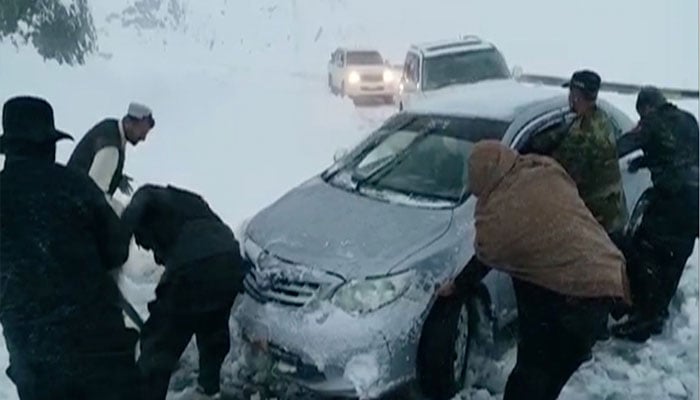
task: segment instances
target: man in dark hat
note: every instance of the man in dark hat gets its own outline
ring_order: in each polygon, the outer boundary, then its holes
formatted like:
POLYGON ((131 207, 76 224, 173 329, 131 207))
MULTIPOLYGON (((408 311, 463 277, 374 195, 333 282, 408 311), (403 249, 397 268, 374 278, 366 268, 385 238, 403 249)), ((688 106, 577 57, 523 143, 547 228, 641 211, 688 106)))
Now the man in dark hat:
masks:
POLYGON ((619 143, 626 153, 642 148, 644 155, 630 162, 629 169, 633 173, 642 168, 649 168, 653 186, 644 193, 642 198, 646 204, 639 227, 634 231, 627 250, 628 266, 635 306, 627 322, 612 328, 615 336, 641 342, 645 341, 653 334, 660 334, 668 314, 668 307, 676 291, 686 263, 692 252, 698 233, 698 139, 698 122, 692 114, 679 109, 668 101, 659 89, 647 85, 640 90, 636 104, 640 119, 638 126, 625 137, 630 143, 619 143))
POLYGON ((44 100, 33 97, 14 97, 3 105, 0 147, 6 158, 4 168, 0 175, 0 318, 10 358, 7 374, 17 387, 20 399, 138 399, 139 378, 135 363, 136 332, 126 328, 117 301, 118 288, 108 274, 108 270, 121 266, 128 256, 129 235, 106 201, 104 195, 88 177, 55 163, 56 141, 72 137, 55 129, 52 107, 44 100))
POLYGON ((150 315, 142 331, 140 344, 141 352, 138 364, 144 376, 147 400, 165 400, 171 374, 193 335, 196 336, 199 357, 198 398, 219 399, 220 368, 230 349, 230 335, 228 324, 231 308, 237 293, 242 292, 244 269, 238 243, 232 231, 210 208, 206 201, 197 194, 171 186, 145 185, 136 192, 123 214, 122 218, 140 246, 153 251, 156 262, 165 266, 165 271, 156 289, 156 299, 148 305, 150 315))
POLYGON ((559 162, 576 183, 582 198, 591 212, 616 243, 620 243, 627 216, 624 195, 617 157, 617 149, 613 125, 609 116, 596 104, 601 83, 601 79, 597 73, 589 70, 582 70, 574 73, 569 81, 562 86, 569 88, 569 105, 575 116, 574 121, 563 130, 549 131, 534 137, 525 151, 551 156, 559 162))
POLYGON ((145 140, 149 132, 155 125, 151 110, 145 105, 132 102, 128 107, 126 115, 119 120, 110 118, 103 120, 89 130, 75 148, 68 162, 68 166, 82 171, 88 174, 106 195, 108 200, 117 213, 121 212, 122 206, 112 198, 118 188, 127 195, 131 193, 130 178, 123 173, 125 158, 125 149, 127 141, 135 146, 140 142, 145 140))

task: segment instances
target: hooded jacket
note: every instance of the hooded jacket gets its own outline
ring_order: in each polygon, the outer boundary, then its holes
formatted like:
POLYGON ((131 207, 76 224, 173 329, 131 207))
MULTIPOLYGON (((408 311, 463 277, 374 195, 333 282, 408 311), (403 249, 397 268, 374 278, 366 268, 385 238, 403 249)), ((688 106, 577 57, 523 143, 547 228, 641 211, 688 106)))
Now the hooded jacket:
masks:
POLYGON ((475 247, 477 257, 492 268, 500 270, 518 279, 529 282, 567 296, 591 298, 618 298, 630 301, 624 257, 611 241, 602 226, 598 223, 579 196, 576 185, 563 168, 550 158, 533 155, 522 156, 498 142, 484 141, 475 145, 469 160, 469 182, 472 193, 478 198, 475 211, 475 224, 476 228, 475 247))

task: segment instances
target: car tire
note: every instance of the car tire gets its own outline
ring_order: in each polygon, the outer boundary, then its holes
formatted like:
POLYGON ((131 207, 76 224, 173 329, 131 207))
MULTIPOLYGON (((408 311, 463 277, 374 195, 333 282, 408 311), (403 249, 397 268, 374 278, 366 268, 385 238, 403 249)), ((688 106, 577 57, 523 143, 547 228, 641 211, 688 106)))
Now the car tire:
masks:
POLYGON ((456 393, 463 389, 468 366, 469 350, 474 339, 478 321, 476 304, 473 299, 462 296, 453 296, 446 298, 439 298, 433 307, 424 325, 420 341, 417 362, 418 384, 423 395, 435 400, 452 399, 456 393))
POLYGON ((624 238, 628 241, 636 234, 640 227, 643 217, 647 210, 651 201, 652 192, 648 189, 642 193, 636 203, 630 216, 624 232, 624 238))

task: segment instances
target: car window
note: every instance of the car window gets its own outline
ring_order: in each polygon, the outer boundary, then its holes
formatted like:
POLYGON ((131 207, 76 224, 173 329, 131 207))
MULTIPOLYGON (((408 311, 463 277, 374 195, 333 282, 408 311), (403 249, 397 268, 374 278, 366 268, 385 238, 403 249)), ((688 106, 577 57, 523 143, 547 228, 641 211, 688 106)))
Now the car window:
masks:
POLYGON ((478 51, 471 51, 460 53, 456 53, 427 58, 424 60, 423 73, 423 88, 427 90, 432 90, 455 84, 473 83, 489 79, 508 78, 510 74, 504 59, 498 51, 493 49, 478 51))
POLYGON ((347 65, 383 65, 384 62, 382 57, 379 52, 373 51, 351 51, 347 53, 347 65))
MULTIPOLYGON (((537 138, 541 138, 553 134, 564 132, 573 121, 575 114, 569 111, 552 112, 536 118, 524 126, 520 133, 515 137, 515 147, 520 151, 526 153, 534 152, 548 154, 552 149, 540 148, 537 138)), ((607 107, 605 111, 609 113, 613 127, 618 153, 618 159, 625 156, 639 147, 633 135, 623 133, 620 124, 619 118, 613 117, 615 109, 612 109, 612 114, 607 107)))
POLYGON ((394 118, 366 141, 353 151, 354 156, 344 166, 340 166, 335 178, 330 178, 330 182, 344 188, 359 190, 363 188, 374 191, 384 191, 397 192, 405 195, 454 203, 464 198, 463 194, 467 193, 467 161, 474 143, 484 139, 500 139, 510 124, 506 122, 477 118, 446 117, 427 115, 400 114, 401 118, 394 118))
POLYGON ((571 119, 564 116, 569 113, 562 110, 555 110, 540 115, 534 118, 525 124, 523 126, 513 139, 513 146, 519 151, 524 152, 528 152, 532 151, 531 146, 535 137, 557 130, 563 129, 565 124, 570 123, 571 119))
POLYGON ((603 108, 610 117, 614 127, 616 140, 619 140, 622 136, 624 134, 628 132, 634 128, 635 124, 627 115, 615 107, 611 106, 606 101, 602 100, 599 103, 600 107, 603 108))
POLYGON ((340 50, 336 50, 333 54, 332 59, 333 63, 336 65, 338 65, 340 61, 340 50))

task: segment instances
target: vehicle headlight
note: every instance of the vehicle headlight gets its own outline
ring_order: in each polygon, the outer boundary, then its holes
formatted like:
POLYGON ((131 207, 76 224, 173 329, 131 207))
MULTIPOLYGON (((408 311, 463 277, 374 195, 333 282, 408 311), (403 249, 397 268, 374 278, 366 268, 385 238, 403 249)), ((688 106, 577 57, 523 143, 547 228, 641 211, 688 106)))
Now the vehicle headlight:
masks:
POLYGON ((383 74, 383 79, 385 83, 389 83, 393 81, 395 79, 391 70, 385 70, 383 74))
POLYGON ((409 287, 413 280, 414 274, 412 270, 402 273, 386 277, 362 280, 354 280, 347 283, 340 287, 333 296, 332 301, 336 306, 353 315, 359 315, 371 312, 383 307, 399 298, 409 287))
POLYGON ((361 78, 359 73, 355 71, 352 71, 348 76, 348 82, 351 84, 356 84, 360 82, 361 78))
POLYGON ((242 250, 243 255, 249 258, 249 260, 255 263, 263 252, 263 249, 258 245, 249 237, 245 236, 243 240, 242 246, 243 252, 242 250))

